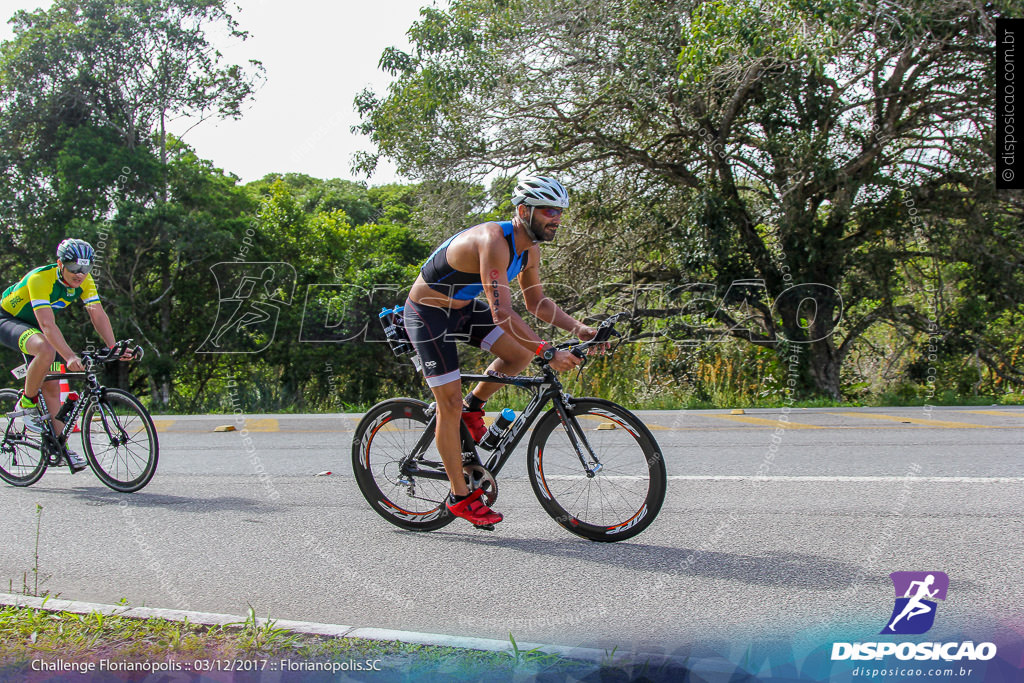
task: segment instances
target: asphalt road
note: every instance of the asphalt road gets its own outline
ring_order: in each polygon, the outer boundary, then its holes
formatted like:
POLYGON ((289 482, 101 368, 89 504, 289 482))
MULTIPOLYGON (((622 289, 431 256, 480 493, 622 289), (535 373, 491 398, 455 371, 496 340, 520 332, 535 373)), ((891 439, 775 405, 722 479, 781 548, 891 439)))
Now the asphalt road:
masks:
POLYGON ((259 616, 505 639, 510 632, 519 640, 635 651, 689 652, 695 645, 755 638, 796 638, 843 632, 870 639, 884 626, 893 604, 892 570, 939 570, 950 575, 949 595, 930 637, 1019 622, 1024 595, 1022 512, 1024 408, 806 409, 782 410, 642 412, 662 446, 671 480, 662 514, 646 532, 618 545, 587 542, 562 530, 539 508, 518 453, 499 477, 504 522, 493 532, 477 531, 460 520, 439 531, 421 535, 392 528, 369 508, 354 483, 349 462, 351 437, 358 415, 156 417, 162 446, 159 471, 147 489, 130 496, 109 491, 91 474, 51 470, 31 489, 0 488, 0 517, 4 522, 0 552, 0 590, 16 592, 35 581, 36 505, 41 505, 38 566, 42 589, 69 599, 241 614, 252 604, 259 616), (214 426, 230 424, 248 432, 213 432, 214 426))

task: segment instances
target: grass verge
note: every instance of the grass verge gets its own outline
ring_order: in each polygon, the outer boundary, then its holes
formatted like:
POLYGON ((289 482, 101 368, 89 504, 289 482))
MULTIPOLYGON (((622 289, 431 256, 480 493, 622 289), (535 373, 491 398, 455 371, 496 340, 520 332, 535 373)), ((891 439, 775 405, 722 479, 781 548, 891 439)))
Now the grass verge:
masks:
POLYGON ((677 680, 680 672, 617 661, 612 652, 600 663, 574 660, 520 647, 511 634, 509 652, 492 652, 362 639, 327 637, 296 633, 277 627, 273 620, 257 620, 251 608, 246 620, 226 626, 210 626, 155 618, 143 619, 93 613, 81 614, 23 607, 1 606, 0 611, 0 680, 25 680, 40 671, 100 675, 112 671, 181 673, 195 675, 230 671, 255 678, 277 671, 296 676, 295 680, 340 673, 359 680, 433 680, 472 681, 537 680, 552 681, 575 680, 596 676, 595 680, 637 680, 677 680))

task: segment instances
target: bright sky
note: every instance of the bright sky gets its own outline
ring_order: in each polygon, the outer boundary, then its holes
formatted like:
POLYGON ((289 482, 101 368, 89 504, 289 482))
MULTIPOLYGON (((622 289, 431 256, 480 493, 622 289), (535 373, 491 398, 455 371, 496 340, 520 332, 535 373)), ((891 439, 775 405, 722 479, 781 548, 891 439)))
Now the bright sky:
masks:
MULTIPOLYGON (((391 77, 376 68, 382 51, 389 46, 408 48, 406 31, 419 17, 419 7, 433 5, 435 0, 372 0, 361 2, 330 0, 237 0, 240 9, 233 13, 243 30, 249 31, 251 37, 243 43, 218 46, 227 59, 239 64, 254 58, 264 63, 267 81, 240 120, 207 121, 189 131, 183 139, 203 157, 248 182, 271 172, 300 172, 316 177, 367 180, 353 175, 350 169, 353 153, 372 148, 366 137, 350 132, 350 127, 360 121, 352 106, 355 95, 367 86, 382 94, 391 77)), ((13 36, 7 20, 18 9, 32 10, 53 4, 44 0, 0 0, 0 41, 13 36)), ((404 180, 396 175, 393 166, 384 161, 369 182, 375 184, 404 180)), ((444 0, 436 0, 440 7, 448 5, 444 0)))

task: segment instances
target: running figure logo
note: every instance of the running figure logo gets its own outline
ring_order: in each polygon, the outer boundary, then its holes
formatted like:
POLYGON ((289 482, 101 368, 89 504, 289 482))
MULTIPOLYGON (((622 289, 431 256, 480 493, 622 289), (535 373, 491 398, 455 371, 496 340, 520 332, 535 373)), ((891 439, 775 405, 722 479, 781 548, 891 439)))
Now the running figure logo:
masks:
POLYGON ((907 572, 894 572, 890 574, 894 585, 896 598, 894 608, 887 625, 879 634, 894 634, 913 635, 926 633, 932 626, 936 615, 936 599, 945 601, 949 584, 949 578, 945 573, 936 571, 928 572, 907 572))
POLYGON ((291 265, 281 262, 222 262, 210 267, 217 281, 220 296, 217 318, 208 337, 198 349, 196 353, 255 353, 266 349, 274 339, 281 307, 290 305, 296 283, 296 272, 291 265))

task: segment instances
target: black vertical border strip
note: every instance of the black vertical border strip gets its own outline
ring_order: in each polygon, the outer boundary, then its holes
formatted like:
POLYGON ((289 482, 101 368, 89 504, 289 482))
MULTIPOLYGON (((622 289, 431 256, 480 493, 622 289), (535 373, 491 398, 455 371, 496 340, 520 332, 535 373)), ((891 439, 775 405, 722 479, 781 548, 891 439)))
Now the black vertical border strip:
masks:
POLYGON ((1024 80, 1021 76, 1024 66, 1024 19, 1003 17, 996 17, 996 71, 995 116, 996 122, 995 145, 995 180, 997 189, 1024 189, 1024 130, 1021 125, 1021 111, 1024 105, 1024 80))

